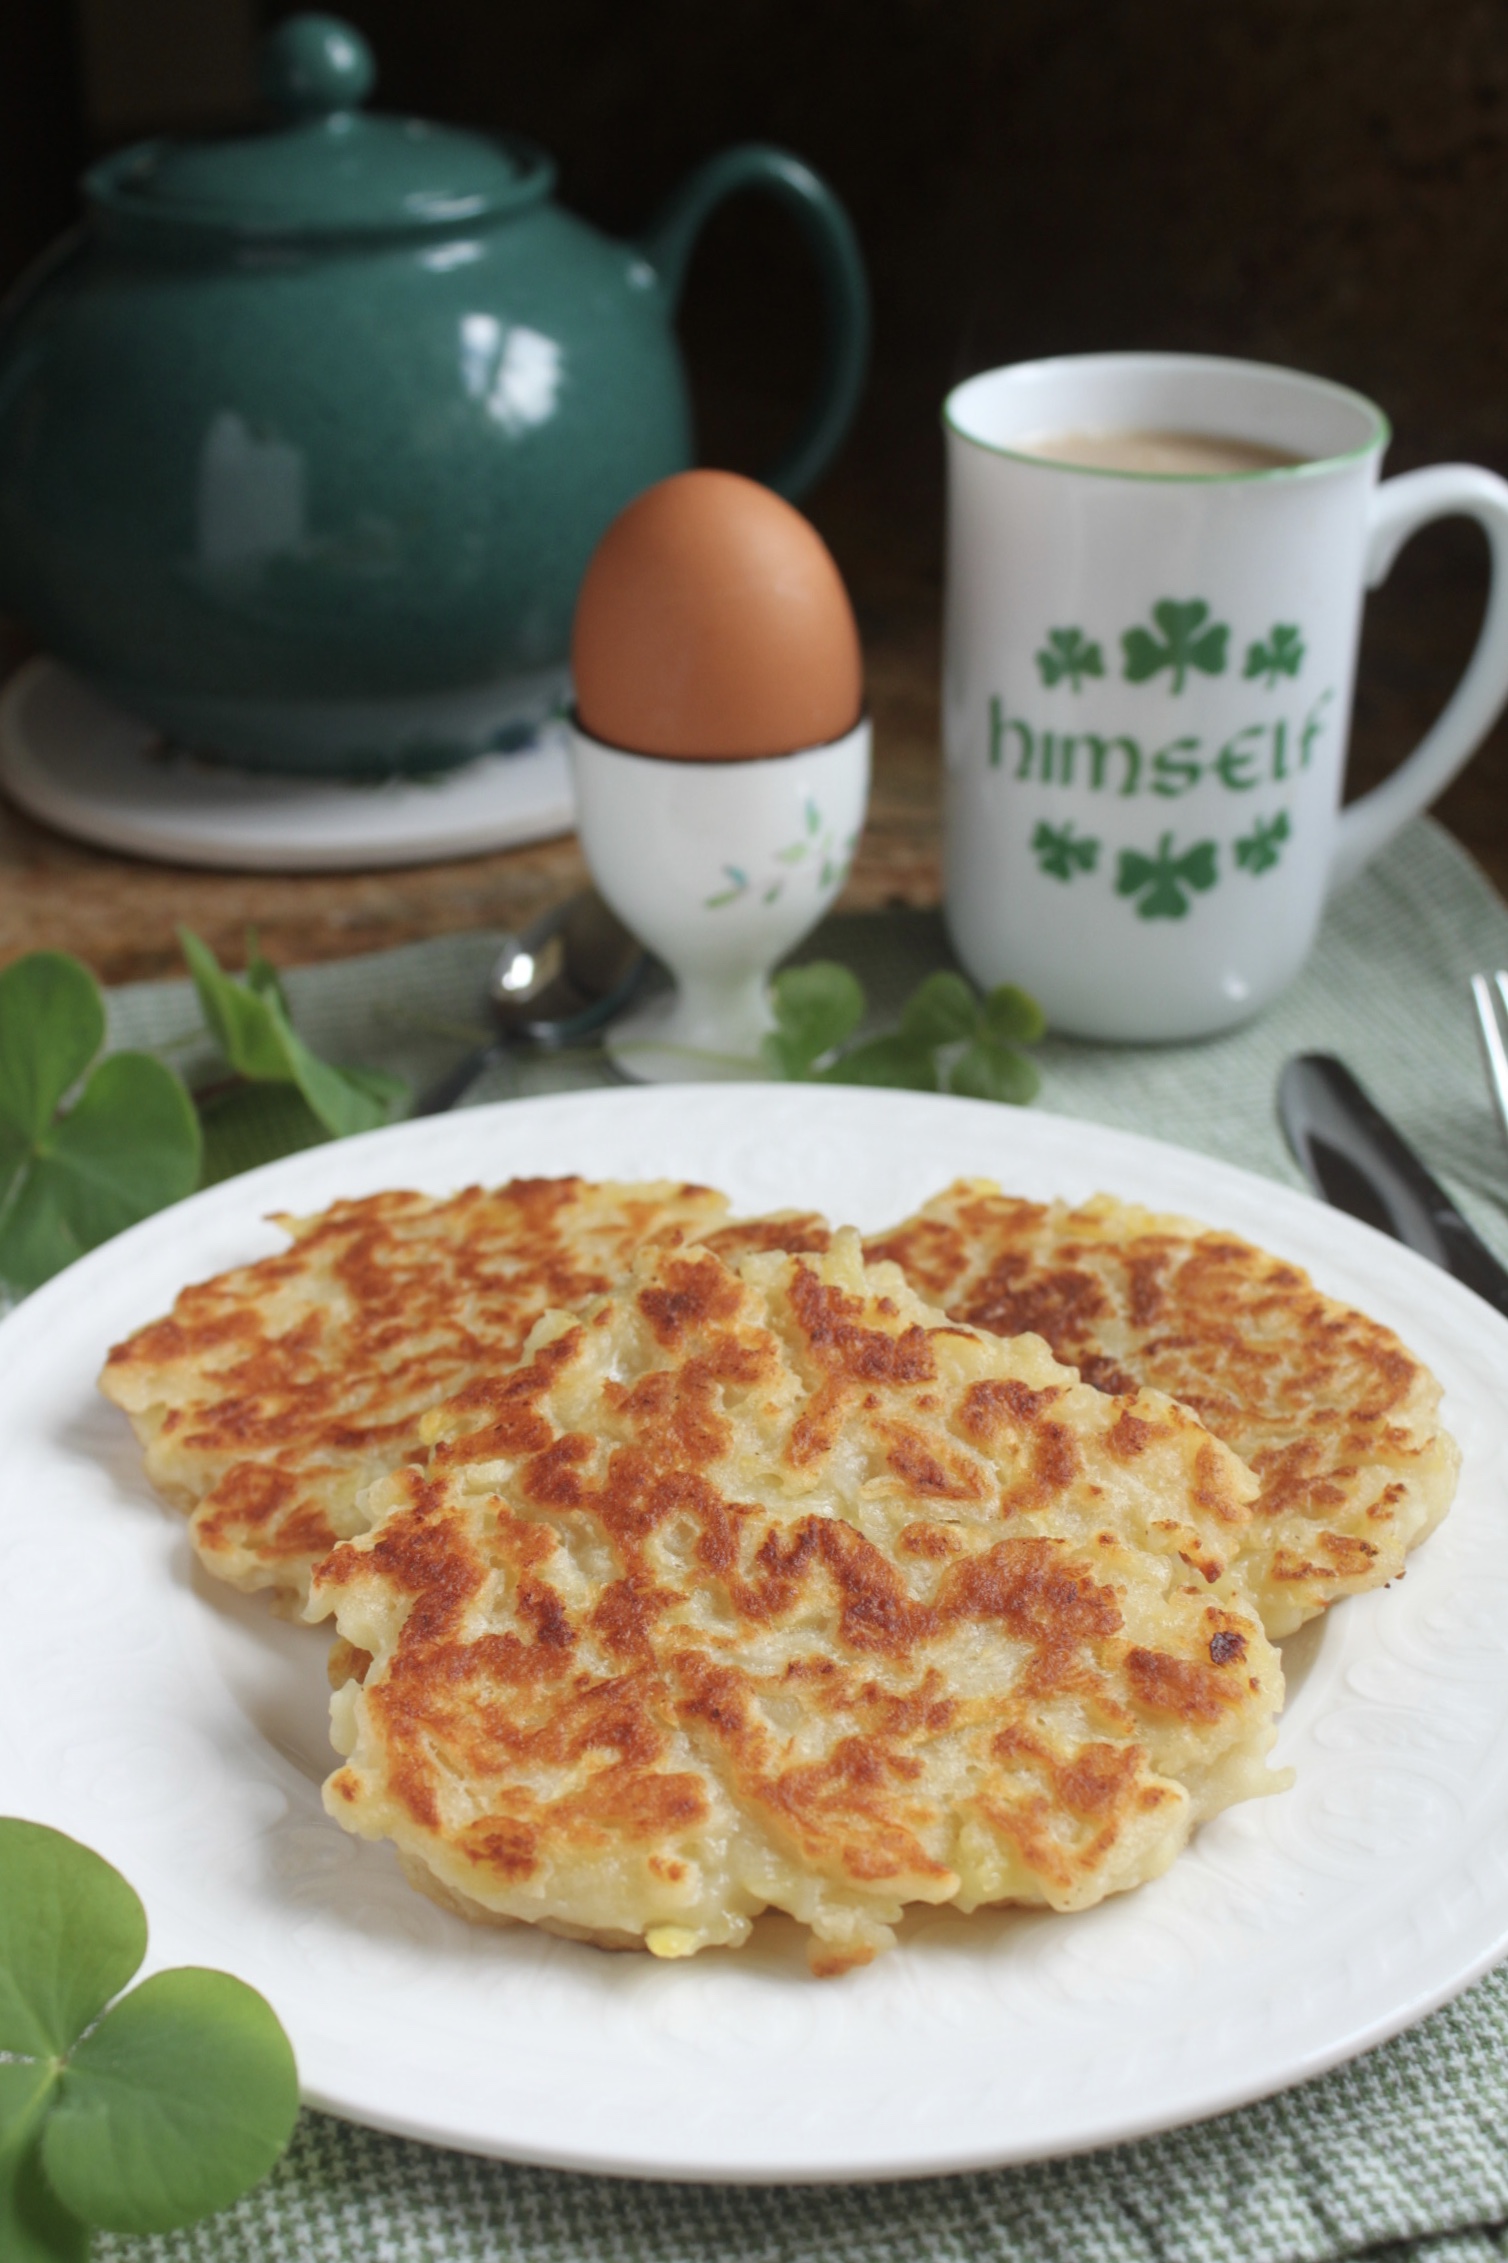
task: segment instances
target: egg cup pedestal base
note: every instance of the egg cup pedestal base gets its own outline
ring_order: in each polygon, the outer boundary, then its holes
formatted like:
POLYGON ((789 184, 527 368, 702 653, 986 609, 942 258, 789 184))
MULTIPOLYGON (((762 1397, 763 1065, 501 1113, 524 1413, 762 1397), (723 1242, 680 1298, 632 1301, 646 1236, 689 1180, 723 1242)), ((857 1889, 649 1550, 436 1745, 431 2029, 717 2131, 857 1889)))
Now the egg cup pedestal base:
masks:
POLYGON ((775 1025, 764 978, 757 975, 725 984, 703 983, 681 985, 614 1024, 604 1044, 615 1071, 627 1081, 638 1083, 715 1082, 768 1080, 770 1072, 760 1057, 760 1041, 775 1025))

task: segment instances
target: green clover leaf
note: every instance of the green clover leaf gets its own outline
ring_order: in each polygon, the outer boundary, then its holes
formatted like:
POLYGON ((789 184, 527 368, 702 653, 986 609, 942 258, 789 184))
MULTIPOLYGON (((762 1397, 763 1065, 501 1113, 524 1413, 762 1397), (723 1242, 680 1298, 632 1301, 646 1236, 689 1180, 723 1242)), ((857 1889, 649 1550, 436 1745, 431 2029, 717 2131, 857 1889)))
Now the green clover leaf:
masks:
POLYGON ((1204 892, 1214 886, 1218 877, 1216 842, 1198 842, 1180 856, 1174 854, 1172 832, 1162 834, 1155 859, 1133 850, 1121 851, 1116 887, 1117 894, 1142 898, 1136 907, 1139 918, 1185 918, 1190 908, 1189 890, 1204 892))
POLYGON ((816 1062, 843 1042, 859 1024, 865 1010, 864 990, 850 970, 835 962, 821 961, 783 970, 772 983, 771 998, 777 1028, 763 1040, 762 1057, 775 1076, 799 1079, 810 1074, 816 1062))
POLYGON ((1012 1046, 1037 1044, 1047 1033, 1046 1018, 1038 1002, 1027 992, 1015 985, 1002 984, 991 990, 984 999, 979 1013, 979 1035, 991 1044, 1012 1046))
POLYGON ((1269 643, 1255 641, 1248 646, 1243 673, 1245 679, 1266 679, 1267 689, 1275 688, 1279 674, 1297 678, 1305 653, 1305 647, 1299 626, 1291 624, 1275 624, 1269 633, 1269 643))
POLYGON ((99 988, 82 962, 58 952, 36 952, 14 963, 0 978, 0 1114, 25 1140, 43 1136, 64 1093, 82 1076, 105 1039, 105 1015, 99 988))
POLYGON ((956 1094, 1007 1104, 1027 1105, 1040 1088, 1040 1077, 1034 1064, 1015 1048, 984 1037, 968 1046, 951 1069, 948 1088, 956 1094))
POLYGON ((120 2000, 73 2050, 40 2142, 46 2179, 70 2212, 87 2222, 120 2232, 168 2231, 228 2205, 268 2173, 289 2140, 297 2111, 297 2080, 291 2049, 272 2009, 258 1993, 226 1973, 184 1967, 156 1974, 120 2000))
POLYGON ((978 1021, 979 1005, 973 989, 960 974, 943 969, 924 979, 905 1003, 900 1017, 899 1034, 903 1039, 931 1049, 973 1036, 978 1021))
POLYGON ((250 940, 246 981, 238 981, 223 971, 210 948, 187 930, 179 929, 179 938, 208 1026, 234 1072, 251 1083, 294 1084, 323 1130, 338 1138, 389 1123, 407 1100, 407 1088, 400 1079, 373 1069, 338 1068, 319 1059, 294 1031, 278 977, 250 940))
POLYGON ((59 2057, 129 1982, 144 1958, 147 1942, 146 1916, 134 1891, 100 1856, 58 1833, 38 1825, 0 1820, 0 1877, 6 1889, 0 1900, 0 2050, 28 2059, 59 2057))
POLYGON ((288 2142, 299 2106, 292 2050, 272 2010, 252 1988, 224 1973, 189 1969, 163 1972, 122 1996, 146 1952, 146 1920, 137 1896, 110 1864, 62 1834, 22 1820, 0 1819, 0 2048, 12 2055, 0 2068, 0 2251, 9 2263, 84 2263, 91 2226, 136 2233, 171 2231, 230 2204, 268 2172, 288 2142))
POLYGON ((906 1000, 895 1031, 843 1049, 865 1012, 864 989, 847 969, 831 961, 784 970, 771 989, 778 1028, 763 1040, 763 1060, 773 1075, 788 1079, 936 1092, 946 1086, 975 1097, 1022 1102, 1037 1091, 1036 1070, 1013 1048, 1040 1040, 1047 1026, 1037 1002, 1015 986, 999 985, 981 1002, 963 975, 942 969, 925 978, 906 1000))
POLYGON ((1050 689, 1066 679, 1074 692, 1081 691, 1084 677, 1104 677, 1103 653, 1098 643, 1088 640, 1078 627, 1048 629, 1046 633, 1046 645, 1034 655, 1044 686, 1050 689))
POLYGON ((1290 822, 1287 812, 1280 812, 1269 820, 1257 819, 1252 833, 1237 840, 1233 846, 1237 865, 1255 876, 1267 871, 1280 861, 1281 846, 1290 836, 1290 822))
POLYGON ((98 1060, 71 1109, 58 1112, 65 1094, 84 1076, 105 1040, 105 1018, 101 993, 87 967, 65 954, 37 951, 0 972, 0 1279, 19 1292, 30 1290, 106 1239, 192 1191, 199 1179, 201 1134, 188 1094, 174 1073, 148 1054, 123 1051, 98 1060))
POLYGON ((49 2069, 34 2062, 0 2065, 0 2255, 9 2263, 87 2263, 89 2230, 63 2209, 42 2174, 37 2143, 51 2089, 49 2069))
POLYGON ((1058 829, 1041 820, 1032 835, 1031 848, 1043 873, 1064 882, 1071 881, 1078 871, 1089 872, 1096 867, 1100 846, 1098 839, 1075 836, 1071 822, 1058 829))
POLYGON ((940 1088, 934 1053, 928 1046, 898 1034, 875 1038, 841 1055, 837 1061, 819 1073, 819 1081, 848 1085, 877 1086, 935 1092, 940 1088))
POLYGON ((1176 695, 1182 691, 1190 667, 1212 676, 1225 672, 1228 624, 1206 624, 1210 607, 1202 600, 1179 601, 1164 598, 1152 606, 1152 617, 1161 634, 1161 642, 1142 626, 1123 632, 1124 678, 1134 683, 1148 681, 1165 667, 1172 671, 1171 691, 1176 695))

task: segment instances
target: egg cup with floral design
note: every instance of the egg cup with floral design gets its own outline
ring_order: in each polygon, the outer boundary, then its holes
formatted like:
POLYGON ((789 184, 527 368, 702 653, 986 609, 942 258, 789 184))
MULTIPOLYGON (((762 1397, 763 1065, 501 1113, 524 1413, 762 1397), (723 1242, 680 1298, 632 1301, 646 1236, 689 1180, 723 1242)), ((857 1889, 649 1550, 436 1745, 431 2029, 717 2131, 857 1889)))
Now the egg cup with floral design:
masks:
POLYGON ((638 754, 604 744, 573 724, 571 750, 581 843, 595 882, 612 909, 674 975, 676 990, 615 1025, 606 1042, 614 1065, 634 1081, 716 1081, 760 1077, 760 1041, 774 1025, 767 981, 773 967, 813 929, 845 882, 864 821, 869 788, 871 732, 867 717, 839 739, 778 757, 701 761, 638 754))

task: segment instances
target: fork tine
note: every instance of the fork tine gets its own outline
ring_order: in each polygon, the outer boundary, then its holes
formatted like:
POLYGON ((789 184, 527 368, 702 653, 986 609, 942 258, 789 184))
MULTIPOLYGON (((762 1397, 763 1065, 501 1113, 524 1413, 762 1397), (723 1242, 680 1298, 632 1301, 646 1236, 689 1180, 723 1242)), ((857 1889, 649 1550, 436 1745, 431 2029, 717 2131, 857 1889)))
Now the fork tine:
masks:
MULTIPOLYGON (((1504 1136, 1508 1139, 1508 1054, 1498 1020, 1494 992, 1485 975, 1479 973, 1472 976, 1472 987, 1487 1078, 1504 1136)), ((1495 978, 1497 995, 1502 1001, 1504 1013, 1508 1016, 1508 974, 1499 969, 1495 978)))

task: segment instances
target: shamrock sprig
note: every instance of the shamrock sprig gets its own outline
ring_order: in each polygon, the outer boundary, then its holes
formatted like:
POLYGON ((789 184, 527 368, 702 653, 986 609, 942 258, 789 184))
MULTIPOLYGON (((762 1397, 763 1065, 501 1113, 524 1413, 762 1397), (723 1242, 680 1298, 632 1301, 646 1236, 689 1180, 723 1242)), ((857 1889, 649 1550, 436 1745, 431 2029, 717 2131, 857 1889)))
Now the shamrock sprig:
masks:
POLYGON ((240 981, 223 970, 208 946, 186 929, 178 934, 207 1027, 224 1056, 231 1074, 203 1089, 197 1097, 210 1139, 210 1177, 224 1175, 217 1167, 225 1155, 264 1136, 274 1118, 277 1148, 287 1149, 376 1128, 392 1120, 407 1100, 407 1086, 398 1078, 372 1068, 336 1067, 320 1059, 295 1031, 279 976, 260 951, 254 933, 248 934, 246 972, 240 981))
POLYGON ((124 1994, 146 1955, 147 1925, 141 1901, 116 1869, 71 1838, 35 1823, 0 1818, 0 2254, 7 2263, 86 2263, 92 2227, 136 2234, 170 2232, 229 2205, 266 2175, 287 2145, 299 2107, 292 2047, 269 2004, 249 1986, 225 1973, 191 1967, 159 1972, 124 1994))
POLYGON ((944 969, 926 978, 905 1002, 896 1032, 849 1045, 866 1012, 865 993, 853 972, 836 962, 820 961, 782 971, 771 986, 776 1027, 763 1043, 763 1061, 781 1079, 940 1091, 1020 1105, 1032 1100, 1041 1084, 1035 1065, 1017 1048, 1039 1042, 1047 1029, 1037 1001, 1014 985, 1000 985, 981 999, 962 976, 944 969))
POLYGON ((37 951, 0 972, 0 1282, 23 1294, 117 1232, 192 1191, 199 1180, 202 1140, 194 1108, 180 1080, 163 1063, 142 1052, 120 1052, 98 1060, 107 1029, 100 989, 82 963, 61 953, 37 951), (66 1109, 61 1103, 77 1087, 77 1096, 66 1109))
POLYGON ((124 1051, 99 1058, 107 1031, 103 994, 87 966, 63 953, 33 952, 0 972, 0 1288, 23 1295, 117 1232, 252 1160, 384 1124, 401 1110, 408 1090, 401 1080, 372 1069, 335 1067, 319 1058, 295 1031, 277 974, 249 937, 245 980, 227 975, 205 943, 183 930, 181 938, 205 1024, 223 1056, 227 1071, 191 1096, 173 1070, 150 1053, 124 1051))

